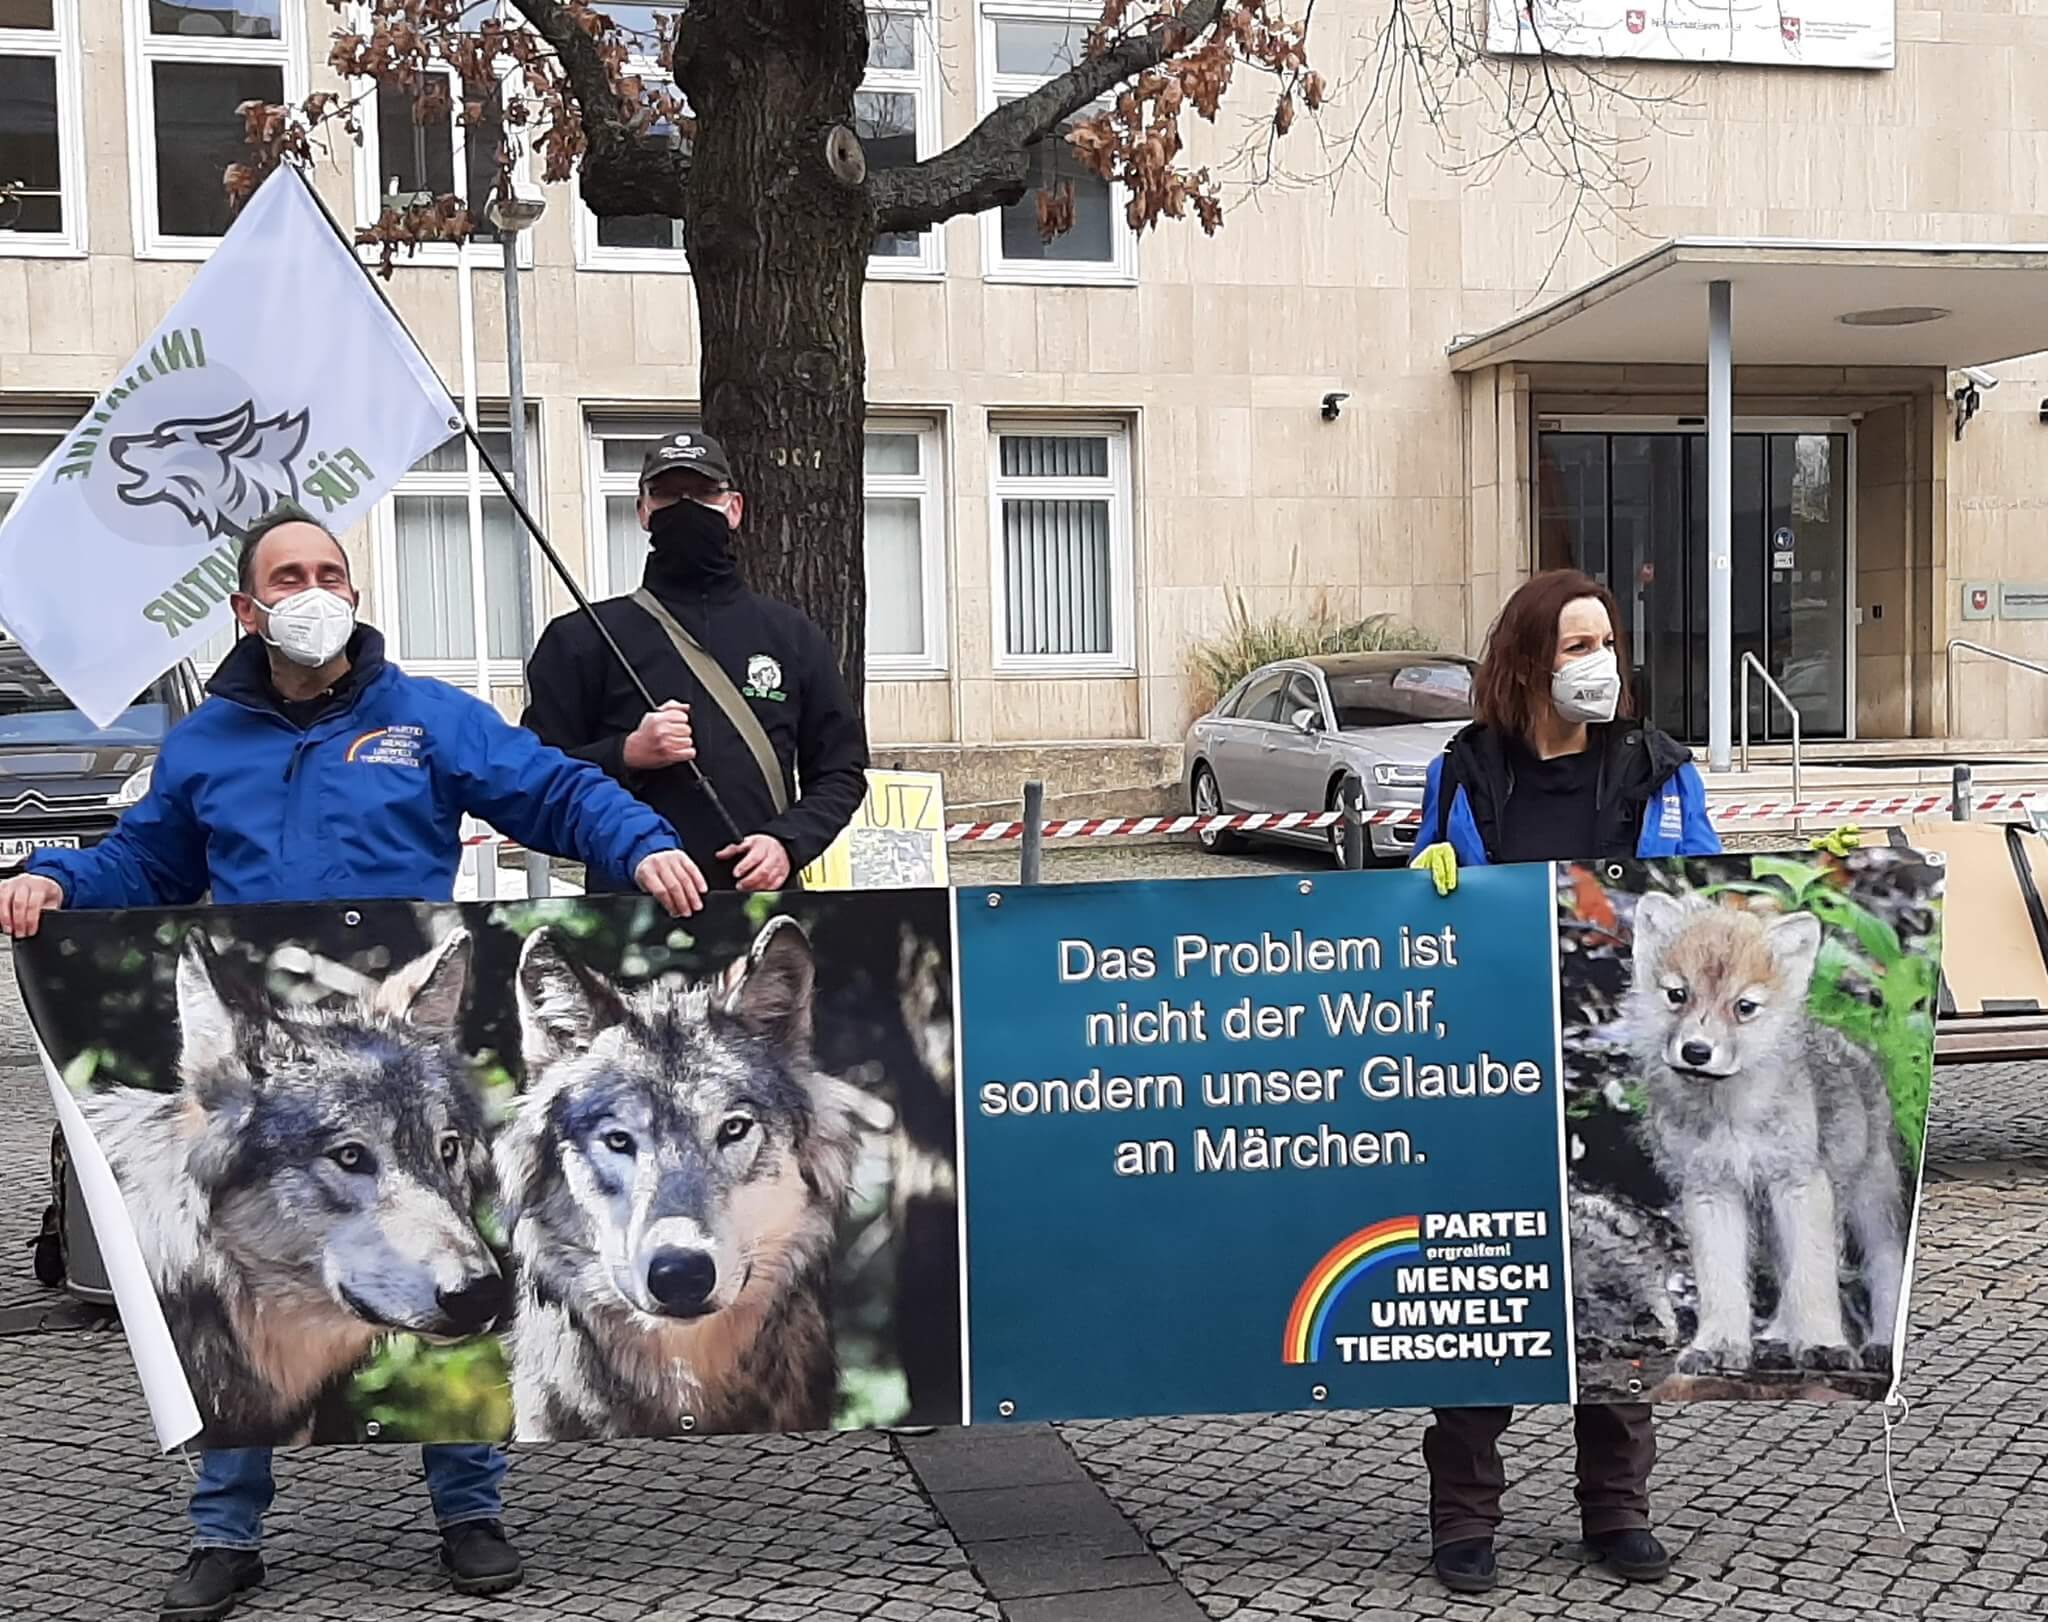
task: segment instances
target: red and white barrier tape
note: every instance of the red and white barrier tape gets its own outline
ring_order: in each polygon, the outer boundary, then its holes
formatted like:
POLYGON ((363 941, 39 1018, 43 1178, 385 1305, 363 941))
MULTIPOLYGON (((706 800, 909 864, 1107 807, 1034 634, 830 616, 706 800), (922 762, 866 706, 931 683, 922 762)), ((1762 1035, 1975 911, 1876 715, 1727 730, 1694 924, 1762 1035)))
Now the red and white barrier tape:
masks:
MULTIPOLYGON (((1041 825, 1045 839, 1093 839, 1223 833, 1306 832, 1328 829, 1341 820, 1342 812, 1301 812, 1200 816, 1193 815, 1049 820, 1041 825)), ((1720 825, 1777 820, 1800 820, 1836 826, 1866 821, 1889 821, 1949 813, 1950 796, 1930 793, 1922 795, 1725 803, 1708 807, 1711 820, 1720 825)), ((949 824, 944 833, 948 843, 995 843, 1022 838, 1025 825, 1019 820, 949 824)), ((2022 812, 2048 795, 1993 792, 1976 797, 1972 804, 1976 813, 2022 812)), ((1361 812, 1362 824, 1413 827, 1418 817, 1415 806, 1361 812)), ((497 834, 465 836, 465 845, 512 844, 497 834)))
MULTIPOLYGON (((1340 812, 1085 819, 1044 822, 1043 838, 1093 838, 1226 832, 1307 831, 1327 828, 1340 820, 1340 812)), ((1709 816, 1717 824, 1799 819, 1838 826, 1863 820, 1891 820, 1949 813, 1951 802, 1946 794, 1926 794, 1911 796, 1865 797, 1801 801, 1771 801, 1710 805, 1709 816)), ((945 836, 952 843, 996 842, 1022 838, 1025 825, 1019 821, 993 821, 950 825, 945 836)), ((1972 801, 1976 812, 2022 811, 2042 795, 1987 793, 1972 801)), ((1366 811, 1360 818, 1366 824, 1415 825, 1416 807, 1366 811)))

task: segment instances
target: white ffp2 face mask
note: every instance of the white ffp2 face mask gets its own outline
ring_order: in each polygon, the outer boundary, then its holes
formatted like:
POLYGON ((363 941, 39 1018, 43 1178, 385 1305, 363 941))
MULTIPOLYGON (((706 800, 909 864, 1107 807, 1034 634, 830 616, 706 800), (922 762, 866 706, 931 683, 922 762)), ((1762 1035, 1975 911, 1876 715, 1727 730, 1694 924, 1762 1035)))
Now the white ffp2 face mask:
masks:
POLYGON ((269 632, 263 639, 294 663, 317 670, 344 652, 355 630, 355 610, 344 598, 316 586, 292 594, 273 605, 265 605, 269 632))
POLYGON ((1615 716, 1621 691, 1621 679, 1617 657, 1613 649, 1600 649, 1571 661, 1553 674, 1553 702, 1558 715, 1567 722, 1589 724, 1610 722, 1615 716))

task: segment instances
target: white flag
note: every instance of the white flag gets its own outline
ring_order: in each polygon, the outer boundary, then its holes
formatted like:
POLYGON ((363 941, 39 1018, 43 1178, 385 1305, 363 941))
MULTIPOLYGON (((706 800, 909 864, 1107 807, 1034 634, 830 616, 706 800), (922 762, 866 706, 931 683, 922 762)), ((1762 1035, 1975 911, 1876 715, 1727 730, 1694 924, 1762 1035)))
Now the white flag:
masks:
POLYGON ((263 181, 183 296, 119 378, 43 466, 0 526, 0 621, 95 725, 107 726, 156 678, 227 625, 242 535, 281 501, 297 502, 338 534, 362 518, 412 464, 460 428, 461 417, 424 356, 376 291, 295 170, 283 169, 263 181))

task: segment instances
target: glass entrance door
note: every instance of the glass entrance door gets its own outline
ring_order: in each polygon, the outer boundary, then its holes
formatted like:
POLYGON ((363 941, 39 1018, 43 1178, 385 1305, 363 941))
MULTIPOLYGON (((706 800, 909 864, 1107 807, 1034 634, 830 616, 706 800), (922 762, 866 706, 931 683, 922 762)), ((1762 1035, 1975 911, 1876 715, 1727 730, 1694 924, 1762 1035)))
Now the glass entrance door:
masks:
MULTIPOLYGON (((1622 606, 1641 710, 1655 725, 1691 743, 1707 738, 1707 492, 1705 435, 1673 430, 1630 432, 1545 431, 1539 435, 1539 566, 1577 567, 1608 584, 1622 606)), ((1845 432, 1740 432, 1733 437, 1731 536, 1733 664, 1738 691, 1741 655, 1755 653, 1799 710, 1805 737, 1846 737, 1849 725, 1849 630, 1853 606, 1848 550, 1848 441, 1845 432)), ((1789 737, 1785 714, 1753 681, 1751 730, 1760 740, 1789 737)))

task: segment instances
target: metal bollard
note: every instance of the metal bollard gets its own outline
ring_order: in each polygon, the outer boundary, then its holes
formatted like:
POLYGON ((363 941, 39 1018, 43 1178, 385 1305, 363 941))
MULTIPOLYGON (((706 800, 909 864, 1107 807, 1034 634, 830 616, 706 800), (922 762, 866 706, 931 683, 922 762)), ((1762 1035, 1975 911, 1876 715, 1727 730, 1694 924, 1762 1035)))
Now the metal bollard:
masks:
POLYGON ((1362 871, 1366 864, 1367 833, 1363 818, 1362 791, 1357 783, 1347 782, 1340 791, 1342 866, 1347 871, 1362 871))
POLYGON ((549 858, 541 852, 528 850, 525 854, 526 887, 528 899, 545 898, 551 896, 551 870, 549 858))
POLYGON ((1971 821, 1973 809, 1972 768, 1966 763, 1958 763, 1953 767, 1952 820, 1959 822, 1971 821))
POLYGON ((1044 788, 1041 781, 1027 781, 1024 787, 1023 806, 1023 825, 1020 858, 1020 885, 1035 885, 1041 882, 1042 861, 1044 788))

